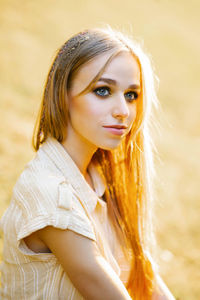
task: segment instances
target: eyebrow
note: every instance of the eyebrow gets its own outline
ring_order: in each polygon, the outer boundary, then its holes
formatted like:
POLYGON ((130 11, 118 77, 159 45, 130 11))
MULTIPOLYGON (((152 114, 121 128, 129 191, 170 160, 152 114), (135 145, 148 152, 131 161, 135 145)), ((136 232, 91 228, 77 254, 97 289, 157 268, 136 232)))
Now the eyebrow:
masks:
MULTIPOLYGON (((105 78, 101 77, 98 81, 98 82, 101 81, 108 83, 108 84, 117 85, 117 81, 113 79, 107 78, 105 78)), ((141 88, 140 85, 136 84, 132 84, 128 87, 134 89, 140 89, 141 88)))

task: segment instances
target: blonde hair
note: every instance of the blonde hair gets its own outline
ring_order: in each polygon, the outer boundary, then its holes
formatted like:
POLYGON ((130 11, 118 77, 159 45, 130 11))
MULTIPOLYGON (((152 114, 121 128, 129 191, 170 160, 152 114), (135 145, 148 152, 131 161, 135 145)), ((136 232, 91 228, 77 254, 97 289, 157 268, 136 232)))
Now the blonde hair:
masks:
POLYGON ((141 100, 137 102, 137 115, 131 130, 123 140, 119 147, 111 151, 98 148, 92 158, 92 160, 97 166, 105 179, 107 186, 104 197, 107 202, 108 212, 109 217, 117 234, 119 242, 122 246, 125 254, 131 265, 131 269, 128 282, 126 287, 131 297, 136 300, 146 299, 147 300, 152 298, 152 294, 155 289, 155 270, 156 266, 151 257, 155 241, 153 229, 152 212, 154 164, 153 154, 154 146, 151 139, 151 126, 154 121, 152 112, 158 105, 155 89, 155 77, 150 60, 144 52, 139 44, 123 34, 110 28, 102 29, 97 28, 84 31, 77 34, 67 41, 59 50, 50 69, 45 86, 41 108, 35 128, 33 138, 33 145, 35 150, 38 150, 41 144, 44 143, 48 136, 53 136, 61 143, 67 134, 67 105, 65 100, 66 92, 70 87, 70 85, 76 71, 80 69, 82 65, 97 56, 107 52, 111 53, 109 59, 92 81, 91 84, 97 81, 108 63, 114 56, 125 48, 132 53, 140 65, 142 92, 141 100))

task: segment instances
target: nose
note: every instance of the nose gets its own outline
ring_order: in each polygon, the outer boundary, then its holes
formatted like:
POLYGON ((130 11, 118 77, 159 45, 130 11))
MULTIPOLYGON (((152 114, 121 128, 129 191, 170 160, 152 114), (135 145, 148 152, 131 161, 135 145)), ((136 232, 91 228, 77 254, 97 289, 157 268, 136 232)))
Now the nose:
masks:
POLYGON ((114 105, 112 115, 114 118, 118 118, 123 119, 127 118, 129 115, 129 109, 126 101, 124 97, 125 96, 120 96, 122 97, 118 97, 114 99, 114 105))

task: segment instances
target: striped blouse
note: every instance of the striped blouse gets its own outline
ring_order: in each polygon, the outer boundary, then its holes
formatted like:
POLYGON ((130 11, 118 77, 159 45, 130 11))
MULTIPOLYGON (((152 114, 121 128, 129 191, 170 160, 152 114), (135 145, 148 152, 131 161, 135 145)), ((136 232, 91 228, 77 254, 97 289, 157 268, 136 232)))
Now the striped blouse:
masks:
POLYGON ((105 184, 102 177, 98 172, 95 166, 91 163, 88 168, 94 187, 94 191, 89 185, 70 156, 61 144, 53 138, 48 138, 46 142, 41 146, 33 160, 29 162, 20 176, 13 190, 13 195, 9 206, 1 219, 0 226, 4 234, 3 262, 1 264, 1 282, 0 299, 31 300, 55 300, 60 299, 79 300, 84 299, 77 289, 74 286, 53 253, 35 253, 25 245, 24 238, 34 232, 49 225, 62 229, 69 229, 90 239, 96 241, 99 248, 103 256, 123 282, 125 284, 128 278, 129 266, 117 241, 114 231, 107 215, 107 204, 101 198, 105 190, 105 184))

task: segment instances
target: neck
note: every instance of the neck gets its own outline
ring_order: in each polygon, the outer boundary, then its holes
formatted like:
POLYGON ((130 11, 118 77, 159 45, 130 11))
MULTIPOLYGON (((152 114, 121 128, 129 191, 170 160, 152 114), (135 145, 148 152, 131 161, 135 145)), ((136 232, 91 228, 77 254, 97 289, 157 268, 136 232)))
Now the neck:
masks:
POLYGON ((87 141, 82 141, 74 138, 74 136, 69 133, 67 136, 67 137, 62 143, 63 146, 66 150, 77 166, 85 178, 88 178, 88 174, 87 169, 89 164, 91 160, 93 155, 97 149, 97 147, 86 142, 87 141))

